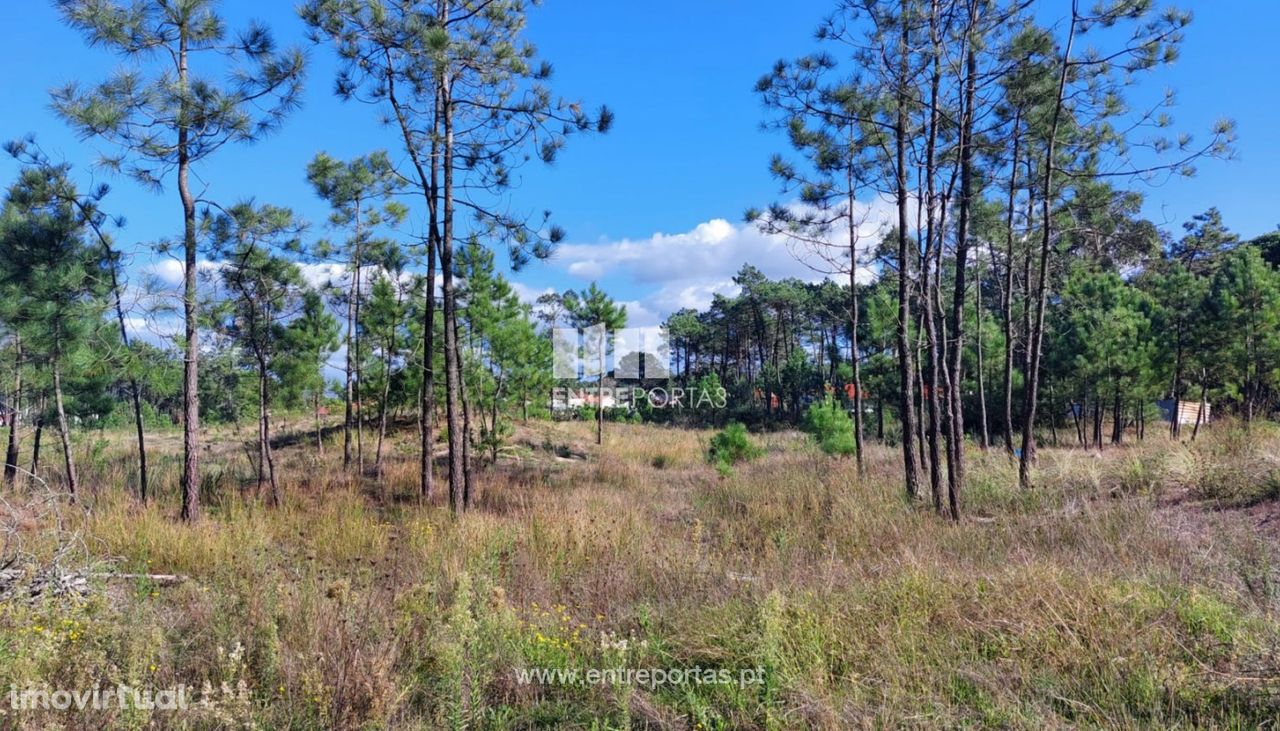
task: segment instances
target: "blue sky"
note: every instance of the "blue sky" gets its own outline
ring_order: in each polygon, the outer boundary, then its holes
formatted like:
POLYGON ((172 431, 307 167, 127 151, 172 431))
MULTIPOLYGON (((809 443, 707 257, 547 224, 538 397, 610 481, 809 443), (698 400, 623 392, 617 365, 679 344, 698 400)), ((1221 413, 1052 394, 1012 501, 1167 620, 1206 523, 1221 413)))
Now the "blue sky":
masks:
MULTIPOLYGON (((593 104, 608 103, 618 116, 610 135, 573 139, 553 167, 529 166, 520 171, 521 185, 509 197, 514 210, 533 212, 550 209, 569 233, 568 243, 552 261, 532 264, 514 277, 526 293, 585 286, 594 277, 632 308, 633 324, 649 324, 677 306, 704 304, 747 259, 772 276, 811 276, 781 245, 758 236, 740 221, 745 208, 778 199, 778 190, 767 170, 768 158, 785 147, 783 138, 760 130, 762 111, 751 86, 777 60, 813 50, 812 30, 831 4, 828 0, 798 0, 782 5, 761 0, 696 0, 692 2, 594 2, 550 0, 531 17, 529 36, 556 68, 555 90, 593 104)), ((1195 16, 1177 64, 1143 85, 1154 92, 1167 85, 1178 92, 1177 128, 1201 135, 1220 116, 1235 118, 1239 127, 1238 161, 1204 162, 1197 177, 1147 189, 1146 216, 1175 230, 1191 215, 1216 204, 1231 228, 1249 237, 1279 226, 1274 171, 1280 167, 1280 100, 1275 92, 1280 66, 1273 44, 1280 25, 1280 2, 1191 2, 1195 16)), ((97 81, 120 62, 106 52, 86 47, 79 35, 61 25, 51 3, 30 0, 9 10, 9 22, 0 27, 1 137, 8 139, 34 132, 48 153, 76 164, 83 179, 104 180, 114 186, 107 207, 126 216, 129 224, 117 237, 125 249, 134 249, 133 271, 156 264, 145 243, 179 232, 180 211, 172 188, 158 195, 90 168, 96 143, 79 143, 48 109, 48 89, 71 80, 97 81)), ((290 2, 227 0, 223 12, 233 26, 251 18, 267 22, 283 44, 303 44, 311 60, 303 106, 277 134, 252 147, 228 148, 198 172, 208 197, 227 202, 249 197, 294 208, 322 235, 325 208, 305 183, 304 165, 319 149, 344 158, 397 145, 372 108, 338 101, 331 93, 335 63, 329 47, 309 47, 290 2)), ((1054 0, 1038 8, 1043 21, 1067 11, 1067 0, 1054 0)), ((0 160, 0 182, 13 179, 14 164, 0 160)))

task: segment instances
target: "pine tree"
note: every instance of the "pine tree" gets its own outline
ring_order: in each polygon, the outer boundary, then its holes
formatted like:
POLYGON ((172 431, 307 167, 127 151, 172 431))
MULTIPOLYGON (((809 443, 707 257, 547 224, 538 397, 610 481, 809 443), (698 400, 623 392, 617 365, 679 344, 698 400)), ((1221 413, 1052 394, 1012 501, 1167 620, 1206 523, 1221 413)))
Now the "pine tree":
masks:
POLYGON ((286 321, 296 315, 303 284, 300 271, 295 264, 273 253, 271 249, 293 249, 301 227, 289 209, 243 203, 206 221, 214 251, 224 259, 219 272, 223 285, 230 294, 222 326, 250 358, 257 376, 258 440, 257 482, 259 490, 269 484, 271 504, 278 507, 282 501, 271 442, 272 432, 270 416, 277 356, 285 345, 286 321))
MULTIPOLYGON (((532 157, 551 163, 572 134, 609 129, 612 112, 585 113, 579 102, 554 97, 545 84, 552 66, 537 59, 535 48, 523 38, 528 5, 522 0, 493 0, 480 6, 460 0, 439 0, 429 3, 401 0, 374 5, 358 0, 310 0, 299 11, 315 37, 333 42, 343 63, 336 83, 339 96, 380 104, 400 134, 413 172, 407 176, 427 207, 425 322, 433 323, 436 258, 440 264, 449 460, 450 505, 466 510, 471 500, 465 456, 462 363, 453 272, 455 245, 475 233, 506 246, 515 267, 550 254, 565 232, 548 222, 549 214, 531 220, 508 212, 503 195, 515 181, 511 171, 532 157), (459 207, 471 216, 471 226, 455 225, 459 207)), ((431 490, 431 432, 423 428, 421 492, 429 497, 431 490)), ((434 410, 430 388, 424 388, 423 414, 434 410)), ((422 327, 424 338, 432 338, 433 326, 422 327)), ((424 352, 432 352, 433 343, 424 342, 424 352)), ((423 367, 428 368, 432 358, 423 357, 423 367)))
POLYGON ((494 272, 494 254, 472 240, 460 251, 458 275, 464 284, 459 293, 467 334, 466 352, 473 367, 468 372, 467 382, 481 420, 479 446, 488 450, 491 461, 497 462, 500 449, 510 432, 510 426, 503 421, 503 413, 511 409, 514 398, 519 400, 522 413, 527 420, 528 401, 533 393, 545 392, 549 386, 551 369, 549 340, 539 336, 533 323, 531 309, 520 302, 514 290, 502 275, 494 272))
POLYGON ((625 327, 627 316, 625 306, 616 303, 593 281, 587 289, 577 292, 565 303, 576 327, 588 332, 584 341, 585 360, 592 362, 599 374, 597 397, 597 430, 596 441, 598 445, 603 445, 604 403, 604 386, 607 376, 606 362, 609 334, 625 327))
MULTIPOLYGON (((70 182, 71 165, 67 163, 54 164, 36 144, 33 137, 20 141, 7 143, 4 148, 22 164, 48 170, 43 179, 54 184, 49 190, 49 195, 73 206, 87 228, 96 240, 109 264, 109 282, 120 340, 126 352, 131 352, 131 345, 125 312, 120 252, 115 249, 113 240, 107 228, 110 223, 120 226, 120 219, 110 220, 100 205, 110 189, 105 185, 100 185, 87 194, 80 194, 70 182)), ((136 364, 126 358, 125 367, 133 409, 138 453, 138 489, 140 498, 144 503, 148 498, 148 480, 147 457, 139 375, 136 364)))
POLYGON ((371 286, 369 300, 361 316, 360 327, 377 351, 376 378, 371 380, 377 385, 379 407, 378 418, 379 422, 374 464, 376 475, 382 477, 384 446, 393 381, 403 376, 396 369, 401 360, 402 351, 407 348, 404 340, 407 311, 405 272, 405 260, 399 247, 388 242, 377 255, 378 273, 371 286))
POLYGON ((21 339, 23 357, 45 365, 51 378, 55 412, 63 455, 66 485, 72 501, 76 501, 79 485, 67 413, 65 373, 69 364, 103 337, 103 317, 109 292, 106 284, 111 263, 102 248, 86 242, 86 224, 77 206, 70 200, 75 194, 61 169, 43 167, 23 169, 18 182, 9 188, 0 217, 0 287, 3 291, 0 319, 21 339), (72 196, 63 196, 58 191, 72 191, 72 196))
POLYGON ((191 170, 226 144, 254 142, 278 128, 297 103, 304 71, 303 53, 293 49, 277 52, 269 30, 254 23, 232 34, 217 11, 217 0, 143 0, 127 3, 116 0, 57 0, 64 22, 83 33, 88 43, 114 51, 130 65, 89 89, 73 83, 53 92, 53 108, 84 138, 97 137, 118 147, 119 154, 106 157, 103 163, 157 189, 171 172, 175 175, 183 216, 184 311, 184 449, 182 519, 193 522, 199 516, 199 403, 198 367, 200 352, 197 305, 197 198, 190 185, 191 170), (221 84, 214 74, 225 73, 228 77, 221 84), (208 73, 195 65, 208 63, 208 73))
POLYGON ((348 469, 353 461, 353 429, 355 448, 354 463, 363 470, 363 435, 364 413, 360 411, 362 383, 360 377, 361 356, 360 323, 365 283, 364 272, 374 253, 388 244, 386 238, 377 235, 382 227, 399 225, 407 214, 405 206, 390 198, 402 187, 386 153, 380 151, 345 162, 338 161, 324 153, 318 154, 308 165, 307 176, 314 189, 332 207, 329 225, 347 232, 348 236, 341 246, 336 247, 322 242, 313 253, 324 260, 338 253, 346 269, 346 307, 343 444, 343 466, 348 469))
POLYGON ((1215 346, 1219 356, 1214 369, 1227 391, 1227 395, 1239 404, 1240 413, 1247 424, 1251 423, 1268 395, 1274 391, 1280 381, 1280 273, 1267 264, 1258 250, 1252 247, 1242 247, 1224 257, 1213 279, 1210 297, 1215 346))
POLYGON ((288 323, 283 334, 284 346, 275 366, 277 377, 282 386, 297 394, 302 401, 310 401, 314 416, 317 453, 323 454, 324 446, 321 416, 321 410, 327 386, 325 371, 328 357, 338 349, 340 344, 340 332, 338 322, 328 310, 321 293, 313 289, 306 289, 302 294, 301 310, 299 315, 288 323))

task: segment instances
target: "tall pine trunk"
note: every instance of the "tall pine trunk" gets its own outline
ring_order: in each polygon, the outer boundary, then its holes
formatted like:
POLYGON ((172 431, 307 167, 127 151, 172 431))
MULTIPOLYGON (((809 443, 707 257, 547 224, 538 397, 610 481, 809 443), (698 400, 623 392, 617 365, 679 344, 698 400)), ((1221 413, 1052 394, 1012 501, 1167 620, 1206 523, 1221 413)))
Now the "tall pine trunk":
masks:
MULTIPOLYGON (((376 445, 374 470, 380 480, 383 475, 383 449, 387 430, 388 416, 387 404, 389 397, 393 348, 389 344, 384 348, 383 359, 384 381, 380 402, 379 417, 379 431, 376 445)), ((394 328, 388 337, 388 343, 393 342, 394 336, 394 328)))
POLYGON ((1064 99, 1064 95, 1078 18, 1077 1, 1073 0, 1072 14, 1046 147, 1042 197, 1042 233, 1037 280, 1037 295, 1036 313, 1032 336, 1028 344, 1029 352, 1028 382, 1024 394, 1024 411, 1022 429, 1022 452, 1019 463, 1019 482, 1025 489, 1031 486, 1031 465, 1034 459, 1034 434, 1047 297, 1047 270, 1052 238, 1053 170, 1057 136, 1064 99))
MULTIPOLYGON (((943 509, 942 474, 939 456, 939 440, 942 427, 942 416, 939 398, 939 381, 941 373, 941 345, 937 330, 938 304, 933 278, 935 270, 941 277, 941 267, 934 268, 935 257, 940 261, 943 232, 940 224, 935 227, 936 181, 936 149, 939 119, 938 99, 941 74, 940 43, 937 30, 938 0, 932 0, 929 27, 932 56, 932 69, 930 77, 928 131, 923 175, 926 189, 923 204, 925 219, 925 245, 920 264, 924 331, 928 349, 928 362, 925 379, 925 396, 928 406, 928 451, 931 468, 929 473, 932 501, 936 512, 941 513, 943 509)), ((950 467, 951 456, 948 448, 947 461, 950 467)))
POLYGON ((603 445, 604 406, 603 402, 605 377, 606 359, 605 351, 607 340, 607 334, 602 327, 598 345, 599 349, 599 381, 597 397, 597 420, 596 441, 597 445, 603 445))
MULTIPOLYGON (((196 207, 189 185, 189 131, 185 125, 178 128, 177 155, 177 184, 184 214, 184 288, 183 301, 184 315, 185 355, 183 371, 183 437, 184 457, 182 479, 182 499, 181 518, 190 523, 198 520, 200 511, 198 459, 199 453, 199 411, 198 366, 199 356, 198 323, 196 207)), ((187 39, 184 25, 179 45, 178 72, 178 86, 185 100, 188 81, 187 39)), ((187 118, 187 102, 183 101, 179 121, 187 118)))
POLYGON ((463 421, 461 398, 461 376, 459 344, 456 327, 457 317, 453 273, 453 232, 454 204, 453 177, 454 143, 452 90, 449 72, 445 71, 441 78, 441 113, 443 137, 443 230, 440 244, 446 380, 446 415, 449 449, 449 500, 451 508, 457 512, 465 509, 465 467, 463 421))
POLYGON ((987 409, 987 403, 985 383, 985 373, 982 320, 983 303, 982 298, 982 288, 983 272, 980 258, 975 257, 976 279, 974 289, 976 327, 974 344, 976 356, 979 415, 980 423, 980 448, 986 451, 990 445, 989 420, 987 409))
POLYGON ((427 259, 423 319, 423 350, 421 371, 422 385, 419 391, 420 476, 420 498, 428 502, 434 495, 434 433, 435 421, 434 364, 435 279, 437 258, 441 242, 439 196, 440 155, 441 93, 438 87, 433 98, 432 131, 430 147, 429 176, 424 167, 418 150, 412 143, 413 135, 396 92, 394 73, 388 76, 388 99, 394 111, 411 160, 414 166, 428 208, 427 259))
POLYGON ((1013 391, 1014 347, 1013 326, 1014 272, 1014 221, 1017 185, 1017 171, 1021 135, 1019 129, 1021 109, 1016 107, 1013 125, 1013 144, 1006 215, 1006 234, 1004 282, 1001 305, 1002 309, 1004 345, 1003 382, 1003 412, 1002 435, 1006 450, 1010 455, 1014 455, 1013 435, 1013 391))
POLYGON ((351 273, 351 281, 348 287, 348 297, 346 317, 347 321, 345 340, 345 383, 343 441, 343 469, 349 468, 352 462, 353 427, 354 411, 356 398, 354 380, 357 346, 355 345, 357 321, 357 304, 359 297, 359 282, 362 268, 361 215, 361 202, 358 198, 354 203, 353 222, 353 231, 354 245, 350 269, 351 273))
MULTIPOLYGON (((914 370, 909 332, 910 318, 910 262, 912 258, 907 230, 909 197, 906 170, 906 137, 908 133, 908 84, 910 80, 908 55, 910 51, 909 24, 902 23, 899 48, 900 59, 896 93, 895 168, 898 221, 898 318, 897 327, 898 365, 901 388, 899 403, 902 422, 902 441, 905 493, 913 499, 919 496, 919 485, 916 454, 912 435, 916 430, 914 410, 914 370)), ((901 0, 904 16, 909 7, 907 0, 901 0)))
POLYGON ((38 415, 36 421, 36 427, 33 439, 33 444, 31 468, 30 472, 33 476, 37 475, 40 463, 42 437, 45 424, 44 414, 47 406, 47 396, 42 394, 39 402, 38 415))
POLYGON ((952 460, 948 475, 948 506, 951 519, 959 520, 959 497, 963 489, 965 469, 963 436, 964 432, 962 389, 962 374, 964 334, 964 311, 970 214, 973 187, 972 152, 972 133, 976 77, 976 59, 973 36, 973 27, 976 22, 977 2, 969 0, 969 28, 966 40, 967 59, 964 103, 960 136, 960 178, 961 186, 955 259, 955 277, 952 310, 949 381, 950 390, 948 402, 952 460))
POLYGON ((16 475, 18 468, 18 445, 17 434, 21 411, 22 391, 22 370, 23 352, 21 339, 19 335, 15 340, 14 381, 14 397, 10 405, 8 437, 4 470, 4 480, 6 484, 12 486, 16 480, 16 475))
MULTIPOLYGON (((420 435, 420 493, 423 501, 430 501, 434 491, 434 436, 435 420, 434 355, 435 286, 436 262, 440 240, 438 199, 439 183, 440 149, 439 136, 433 133, 431 144, 430 175, 429 181, 422 178, 422 168, 415 155, 415 163, 422 184, 428 195, 429 221, 427 252, 427 266, 423 320, 423 349, 422 384, 419 408, 421 422, 420 435)), ((437 91, 432 125, 439 125, 439 95, 437 91)))
POLYGON ((313 396, 313 410, 317 451, 318 455, 323 455, 324 451, 323 444, 323 437, 320 411, 321 407, 321 395, 318 389, 313 396))
POLYGON ((66 416, 62 386, 60 355, 55 353, 54 360, 52 364, 55 404, 67 483, 72 503, 76 501, 79 487, 68 421, 66 416))
POLYGON ((270 491, 271 506, 278 507, 282 504, 271 446, 271 435, 269 409, 270 397, 268 385, 269 381, 269 371, 264 354, 259 354, 259 456, 260 460, 258 480, 260 488, 264 481, 268 484, 270 491))
POLYGON ((855 455, 859 474, 865 470, 864 455, 864 407, 859 348, 858 332, 860 323, 860 317, 858 297, 856 243, 851 243, 851 256, 853 256, 850 278, 851 342, 854 395, 853 401, 854 417, 855 455))

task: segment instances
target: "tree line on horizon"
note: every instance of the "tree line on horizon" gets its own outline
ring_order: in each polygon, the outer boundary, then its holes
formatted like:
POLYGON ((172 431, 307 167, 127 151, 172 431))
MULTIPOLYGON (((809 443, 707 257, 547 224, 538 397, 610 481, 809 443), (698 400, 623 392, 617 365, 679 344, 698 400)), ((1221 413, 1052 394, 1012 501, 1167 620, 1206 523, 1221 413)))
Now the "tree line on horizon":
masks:
MULTIPOLYGON (((138 493, 149 499, 147 430, 166 421, 182 425, 181 516, 190 522, 200 515, 202 421, 254 420, 256 483, 277 503, 272 409, 311 411, 317 451, 325 448, 323 410, 341 403, 343 468, 382 477, 389 425, 412 418, 419 435, 419 495, 432 500, 442 455, 448 503, 457 512, 472 507, 474 463, 497 460, 515 417, 543 412, 551 386, 550 344, 538 325, 625 326, 627 312, 596 285, 522 304, 495 261, 504 252, 515 270, 551 255, 565 234, 547 214, 513 214, 505 199, 520 164, 553 161, 572 136, 608 132, 613 114, 552 93, 549 67, 524 37, 524 0, 307 0, 298 10, 311 42, 338 55, 337 96, 370 107, 400 145, 342 161, 321 152, 300 172, 332 212, 320 237, 281 202, 211 200, 191 187, 193 171, 228 145, 253 143, 279 131, 297 111, 306 65, 301 49, 280 49, 262 25, 229 28, 215 0, 56 0, 64 21, 126 64, 112 75, 53 90, 52 107, 76 133, 109 151, 98 163, 172 197, 175 237, 154 247, 182 262, 181 332, 169 350, 133 337, 131 304, 107 186, 80 190, 73 165, 50 161, 32 138, 6 146, 22 165, 0 215, 0 283, 11 414, 5 473, 11 482, 19 472, 16 422, 24 411, 36 413, 32 473, 46 420, 57 426, 69 492, 78 489, 71 430, 76 423, 131 425, 136 440, 138 493), (335 265, 343 274, 316 282, 307 264, 335 265), (342 352, 341 383, 326 382, 326 362, 342 352), (418 236, 404 230, 409 215, 422 218, 418 236)), ((848 383, 859 465, 869 412, 881 440, 899 436, 907 494, 922 498, 922 474, 937 512, 960 517, 966 442, 1001 446, 1019 460, 1021 482, 1030 487, 1037 432, 1060 427, 1068 403, 1079 441, 1100 444, 1107 414, 1117 441, 1130 421, 1143 426, 1151 398, 1214 400, 1251 419, 1274 408, 1280 364, 1280 247, 1274 234, 1243 244, 1210 208, 1175 238, 1141 217, 1141 183, 1192 173, 1197 160, 1231 156, 1234 125, 1220 121, 1203 143, 1172 131, 1171 97, 1136 99, 1134 81, 1173 61, 1190 15, 1141 0, 1107 0, 1050 28, 1039 23, 1029 2, 982 0, 837 0, 816 33, 822 51, 777 64, 757 85, 769 128, 784 133, 791 151, 769 164, 788 201, 747 211, 760 230, 788 238, 826 282, 771 281, 752 265, 739 270, 735 296, 717 295, 706 311, 681 310, 669 318, 675 381, 725 384, 748 418, 798 421, 806 397, 848 383), (891 199, 897 219, 869 236, 861 200, 891 199)), ((600 397, 594 414, 601 443, 606 413, 600 397)))

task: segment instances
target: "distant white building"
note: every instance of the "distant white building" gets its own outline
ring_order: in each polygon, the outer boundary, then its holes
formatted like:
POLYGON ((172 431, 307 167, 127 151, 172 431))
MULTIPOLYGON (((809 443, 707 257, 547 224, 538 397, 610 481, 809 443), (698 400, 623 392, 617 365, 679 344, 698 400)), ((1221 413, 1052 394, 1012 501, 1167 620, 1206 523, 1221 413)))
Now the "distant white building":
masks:
MULTIPOLYGON (((1211 407, 1208 402, 1201 403, 1194 401, 1182 400, 1177 402, 1177 416, 1179 424, 1194 425, 1198 419, 1201 424, 1210 422, 1211 407)), ((1156 401, 1157 407, 1160 411, 1162 420, 1166 422, 1172 422, 1175 402, 1171 399, 1156 401)))

